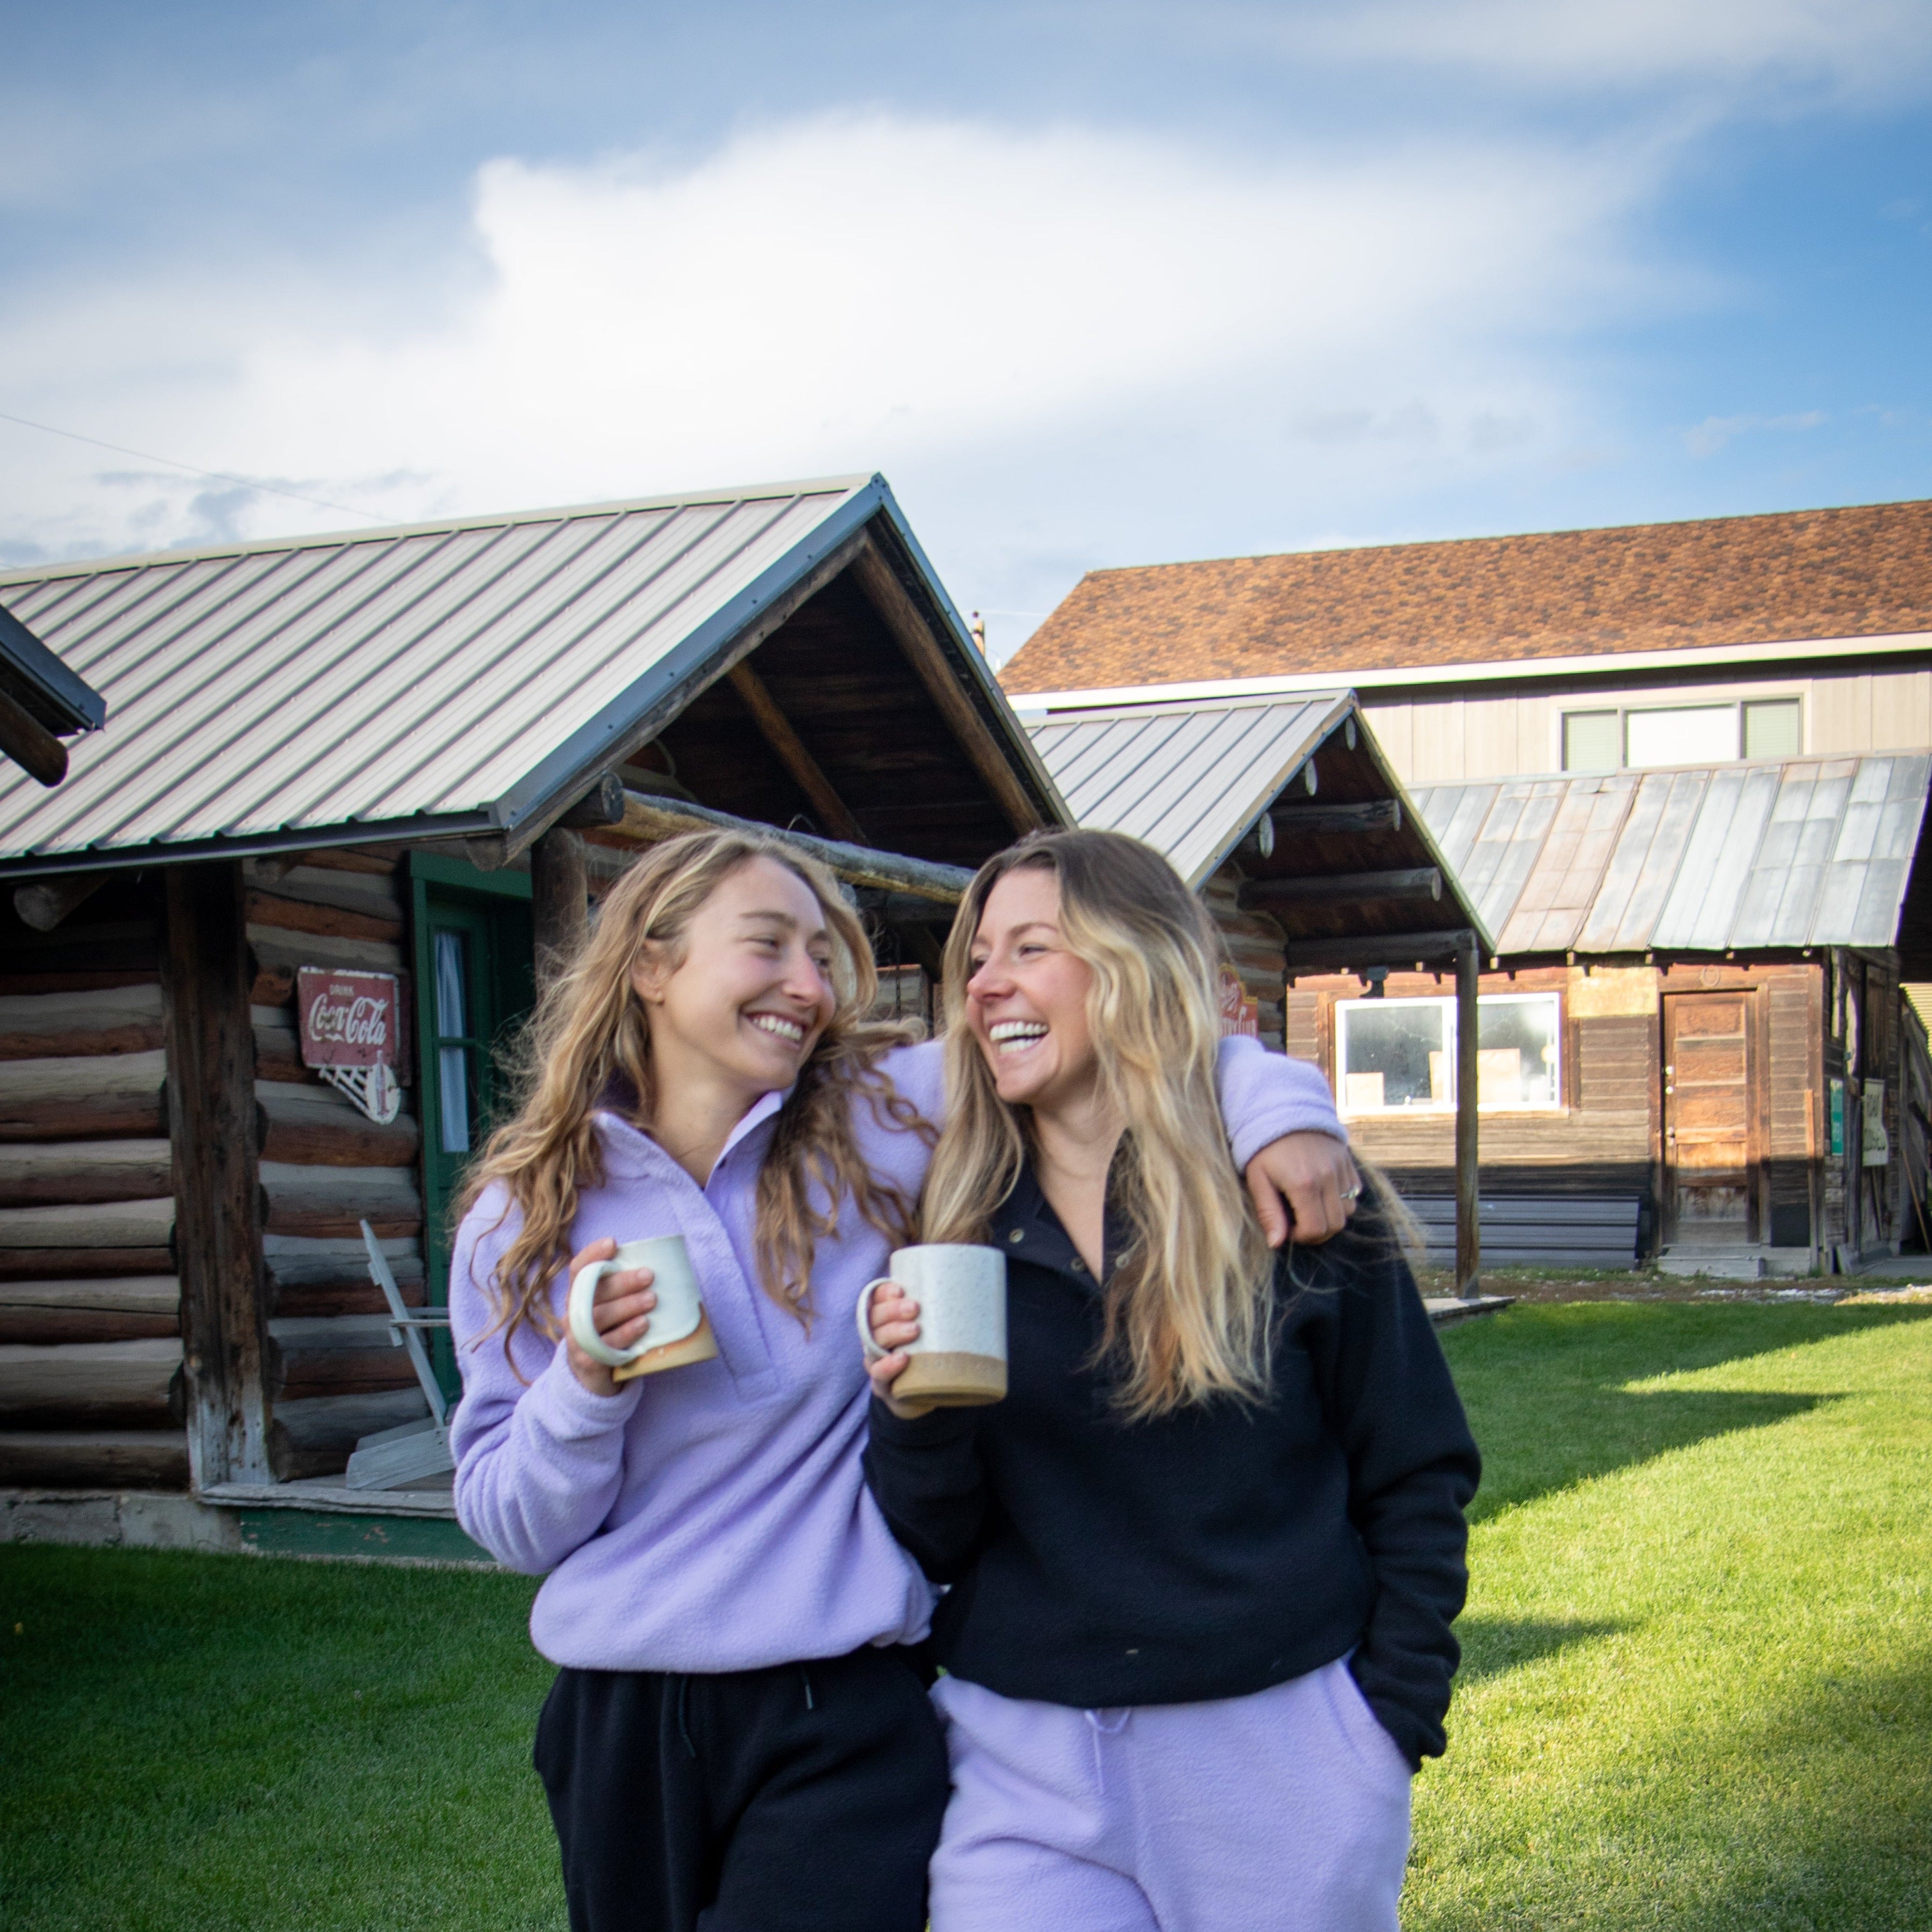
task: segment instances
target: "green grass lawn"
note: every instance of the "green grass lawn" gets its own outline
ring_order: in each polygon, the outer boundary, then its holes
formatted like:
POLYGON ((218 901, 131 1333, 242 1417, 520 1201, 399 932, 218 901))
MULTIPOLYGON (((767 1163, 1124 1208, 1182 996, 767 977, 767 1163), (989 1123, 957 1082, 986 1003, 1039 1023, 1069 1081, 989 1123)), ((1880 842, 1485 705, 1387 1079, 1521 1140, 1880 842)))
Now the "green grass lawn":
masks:
MULTIPOLYGON (((1932 1925, 1932 1322, 1912 1309, 1603 1303, 1521 1309, 1445 1336, 1489 1464, 1473 1547, 1475 1576, 1449 1757, 1421 1778, 1406 1924, 1412 1932, 1649 1927, 1886 1932, 1932 1925)), ((0 1547, 0 1924, 10 1931, 256 1932, 562 1928, 565 1915, 528 1742, 549 1674, 524 1636, 530 1583, 491 1575, 116 1552, 0 1547)))

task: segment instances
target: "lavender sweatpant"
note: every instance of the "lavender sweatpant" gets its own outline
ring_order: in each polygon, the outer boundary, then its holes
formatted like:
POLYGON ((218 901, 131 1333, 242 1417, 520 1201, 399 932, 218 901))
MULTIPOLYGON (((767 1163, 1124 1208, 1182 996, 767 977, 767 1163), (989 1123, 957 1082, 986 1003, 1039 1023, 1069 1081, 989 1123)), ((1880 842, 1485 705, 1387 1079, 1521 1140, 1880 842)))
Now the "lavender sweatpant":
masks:
POLYGON ((932 1868, 931 1932, 1394 1932, 1410 1833, 1410 1772, 1340 1660, 1261 1693, 1216 1702, 1096 1711, 1006 1698, 973 1683, 944 1677, 932 1693, 946 1726, 954 1789, 932 1868))

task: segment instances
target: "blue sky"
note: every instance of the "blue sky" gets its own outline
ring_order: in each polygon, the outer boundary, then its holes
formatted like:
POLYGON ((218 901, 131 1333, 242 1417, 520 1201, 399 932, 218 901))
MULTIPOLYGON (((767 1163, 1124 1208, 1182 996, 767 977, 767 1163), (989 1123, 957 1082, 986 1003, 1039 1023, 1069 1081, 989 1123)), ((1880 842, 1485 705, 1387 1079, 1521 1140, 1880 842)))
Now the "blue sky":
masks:
POLYGON ((422 4, 135 5, 14 11, 0 88, 0 412, 293 492, 242 489, 0 420, 0 562, 630 495, 785 476, 884 469, 962 608, 985 609, 996 656, 1012 649, 1085 568, 1204 555, 1716 514, 1932 495, 1932 5, 1925 0, 1623 0, 1616 7, 1471 0, 1285 4, 599 7, 560 10, 422 4))

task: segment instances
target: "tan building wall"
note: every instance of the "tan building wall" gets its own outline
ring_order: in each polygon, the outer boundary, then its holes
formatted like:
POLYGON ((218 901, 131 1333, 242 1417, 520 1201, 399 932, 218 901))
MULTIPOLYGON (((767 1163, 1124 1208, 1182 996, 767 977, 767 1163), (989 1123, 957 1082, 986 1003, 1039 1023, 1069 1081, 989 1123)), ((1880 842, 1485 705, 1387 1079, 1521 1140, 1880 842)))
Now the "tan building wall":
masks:
POLYGON ((1530 687, 1511 694, 1378 701, 1371 692, 1364 700, 1364 712, 1404 784, 1419 787, 1561 770, 1563 712, 1624 706, 1676 706, 1741 700, 1796 697, 1801 701, 1804 753, 1824 755, 1920 748, 1932 745, 1932 664, 1891 672, 1712 679, 1666 685, 1636 681, 1530 687))

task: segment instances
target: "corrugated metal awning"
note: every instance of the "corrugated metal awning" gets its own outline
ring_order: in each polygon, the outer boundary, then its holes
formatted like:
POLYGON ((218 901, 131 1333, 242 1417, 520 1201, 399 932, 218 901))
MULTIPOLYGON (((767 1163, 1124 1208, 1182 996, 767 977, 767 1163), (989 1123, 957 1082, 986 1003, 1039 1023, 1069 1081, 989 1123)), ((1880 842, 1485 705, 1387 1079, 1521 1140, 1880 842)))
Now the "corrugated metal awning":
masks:
POLYGON ((1076 819, 1082 826, 1126 832, 1160 850, 1191 886, 1198 886, 1217 866, 1335 725, 1354 708, 1352 693, 1340 690, 1288 701, 1136 706, 1026 718, 1034 743, 1076 819))
POLYGON ((1416 790, 1412 796, 1497 938, 1498 955, 1790 948, 1834 944, 1881 948, 1893 946, 1932 773, 1932 757, 1918 752, 1658 771, 1517 778, 1416 790))

